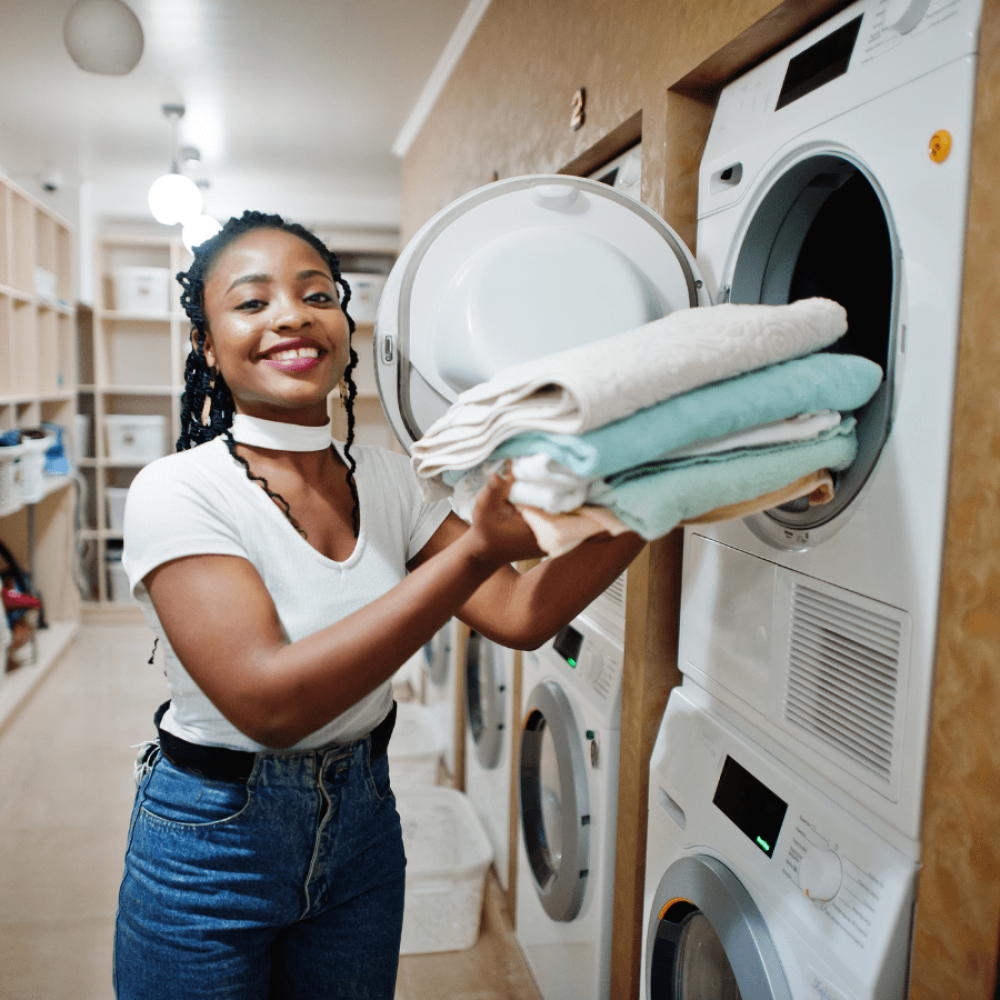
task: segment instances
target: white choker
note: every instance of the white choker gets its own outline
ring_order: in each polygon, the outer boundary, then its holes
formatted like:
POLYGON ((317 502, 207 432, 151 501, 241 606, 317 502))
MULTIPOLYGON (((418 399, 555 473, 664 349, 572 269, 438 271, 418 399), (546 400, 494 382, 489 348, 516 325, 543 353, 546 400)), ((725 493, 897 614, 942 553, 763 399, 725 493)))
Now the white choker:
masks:
POLYGON ((307 426, 274 421, 257 418, 244 414, 235 414, 231 429, 232 436, 237 443, 274 450, 299 452, 320 451, 332 446, 331 424, 329 420, 321 426, 307 426))

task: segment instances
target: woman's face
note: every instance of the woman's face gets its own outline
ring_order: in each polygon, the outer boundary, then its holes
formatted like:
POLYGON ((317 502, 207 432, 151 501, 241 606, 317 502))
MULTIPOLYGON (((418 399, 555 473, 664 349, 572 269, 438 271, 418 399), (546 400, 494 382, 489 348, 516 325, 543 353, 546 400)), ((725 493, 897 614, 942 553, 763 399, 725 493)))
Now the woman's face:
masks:
POLYGON ((327 418, 327 397, 336 387, 349 361, 349 330, 329 268, 316 250, 299 237, 281 230, 260 229, 242 236, 223 250, 212 265, 205 282, 204 300, 207 329, 204 351, 208 364, 221 372, 232 393, 238 413, 299 424, 323 424, 327 418))

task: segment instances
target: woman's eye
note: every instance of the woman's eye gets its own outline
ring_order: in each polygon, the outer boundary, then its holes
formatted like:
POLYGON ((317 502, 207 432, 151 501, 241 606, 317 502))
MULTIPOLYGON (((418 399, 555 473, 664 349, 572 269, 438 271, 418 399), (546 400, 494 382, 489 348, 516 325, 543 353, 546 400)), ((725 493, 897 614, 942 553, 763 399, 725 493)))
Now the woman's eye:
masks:
POLYGON ((263 307, 266 303, 258 299, 250 299, 237 304, 236 309, 250 311, 263 307))
POLYGON ((313 293, 306 297, 306 301, 324 303, 331 303, 336 301, 329 292, 319 292, 313 293))

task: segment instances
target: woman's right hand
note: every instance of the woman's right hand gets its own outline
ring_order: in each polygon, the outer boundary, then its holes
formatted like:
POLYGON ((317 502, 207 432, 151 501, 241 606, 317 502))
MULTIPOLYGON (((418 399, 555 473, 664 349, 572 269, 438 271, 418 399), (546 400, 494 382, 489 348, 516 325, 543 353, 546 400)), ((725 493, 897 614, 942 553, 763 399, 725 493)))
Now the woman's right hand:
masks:
POLYGON ((508 499, 513 480, 508 460, 501 470, 492 474, 476 500, 470 532, 476 549, 477 557, 498 567, 522 560, 539 558, 545 554, 539 546, 532 530, 515 506, 508 499))

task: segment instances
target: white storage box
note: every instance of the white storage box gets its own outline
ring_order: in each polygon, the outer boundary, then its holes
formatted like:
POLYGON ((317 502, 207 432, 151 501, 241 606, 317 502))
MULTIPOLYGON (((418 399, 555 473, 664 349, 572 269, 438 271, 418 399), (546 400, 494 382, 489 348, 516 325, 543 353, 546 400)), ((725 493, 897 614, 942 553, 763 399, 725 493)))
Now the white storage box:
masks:
POLYGON ((436 785, 445 747, 445 740, 438 723, 430 709, 415 702, 399 702, 397 706, 397 719, 388 750, 392 786, 394 791, 407 790, 413 787, 436 785))
POLYGON ((386 275, 361 272, 344 272, 343 277, 351 287, 351 299, 347 307, 347 311, 356 323, 365 324, 374 323, 379 300, 387 279, 386 275))
POLYGON ((108 526, 112 532, 119 533, 123 532, 125 503, 128 489, 119 487, 107 487, 105 491, 108 514, 108 526))
POLYGON ((111 601, 117 603, 123 603, 135 601, 131 595, 128 578, 122 566, 120 553, 109 553, 106 558, 106 563, 108 571, 108 596, 111 601))
POLYGON ((468 799, 462 792, 447 787, 429 787, 395 793, 401 820, 407 863, 401 955, 462 950, 472 946, 479 936, 486 874, 493 859, 493 850, 482 824, 468 799))
POLYGON ((46 452, 56 443, 56 436, 48 431, 37 437, 29 437, 22 431, 21 440, 22 454, 19 463, 18 477, 22 503, 34 504, 44 499, 46 494, 44 466, 46 452))
POLYGON ((22 444, 0 446, 0 516, 4 516, 17 511, 23 504, 19 475, 21 460, 26 450, 22 444))
POLYGON ((170 270, 165 268, 142 266, 124 266, 113 269, 114 307, 117 311, 132 313, 167 313, 169 308, 170 270))
POLYGON ((110 459, 144 464, 166 454, 166 417, 161 415, 131 415, 109 414, 104 417, 106 429, 107 454, 110 459))

